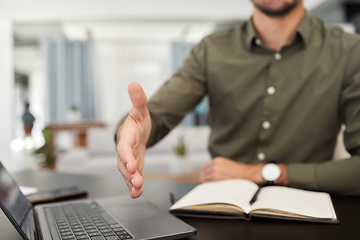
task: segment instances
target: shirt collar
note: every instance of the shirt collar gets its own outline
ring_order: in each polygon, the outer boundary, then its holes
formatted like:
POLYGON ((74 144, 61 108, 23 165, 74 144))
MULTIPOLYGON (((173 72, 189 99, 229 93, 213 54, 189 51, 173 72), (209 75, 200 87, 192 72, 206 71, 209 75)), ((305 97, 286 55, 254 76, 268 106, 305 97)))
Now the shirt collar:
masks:
POLYGON ((311 37, 311 27, 312 23, 311 18, 306 12, 305 14, 297 29, 297 32, 299 36, 300 36, 306 46, 309 42, 311 37))
MULTIPOLYGON (((296 33, 304 43, 305 45, 309 42, 311 35, 310 31, 311 27, 311 18, 306 12, 298 27, 296 33)), ((250 19, 245 23, 246 25, 246 30, 245 39, 247 48, 250 50, 252 46, 255 42, 258 37, 254 27, 252 19, 250 19)), ((295 35, 293 39, 294 39, 296 35, 295 35)))
POLYGON ((251 49, 252 45, 257 37, 257 36, 254 25, 253 24, 252 18, 246 22, 246 33, 245 35, 246 45, 249 50, 251 49))

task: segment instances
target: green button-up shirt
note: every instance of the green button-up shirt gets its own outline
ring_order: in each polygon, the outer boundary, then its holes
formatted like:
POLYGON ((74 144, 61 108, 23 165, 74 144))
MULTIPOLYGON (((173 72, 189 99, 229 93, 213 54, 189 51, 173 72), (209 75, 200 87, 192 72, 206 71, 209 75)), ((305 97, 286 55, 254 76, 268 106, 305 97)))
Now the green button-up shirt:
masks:
POLYGON ((266 48, 258 38, 251 20, 229 30, 218 32, 204 38, 199 44, 195 46, 183 64, 170 80, 166 82, 150 100, 148 106, 152 120, 152 131, 148 144, 154 144, 179 123, 183 116, 194 108, 205 95, 209 95, 210 109, 210 122, 211 132, 209 142, 209 151, 213 157, 220 156, 247 163, 259 163, 271 160, 289 164, 289 186, 306 189, 326 191, 341 194, 360 194, 360 36, 345 33, 339 28, 325 26, 323 22, 317 18, 306 15, 299 26, 290 44, 283 47, 278 53, 266 48), (346 125, 344 137, 347 150, 352 154, 351 158, 332 162, 332 156, 338 132, 342 123, 346 125))

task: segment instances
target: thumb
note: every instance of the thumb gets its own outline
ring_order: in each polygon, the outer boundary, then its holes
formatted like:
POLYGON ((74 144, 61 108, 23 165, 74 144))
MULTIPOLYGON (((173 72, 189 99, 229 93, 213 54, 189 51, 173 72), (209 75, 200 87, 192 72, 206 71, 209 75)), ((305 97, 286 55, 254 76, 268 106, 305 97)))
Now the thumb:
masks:
POLYGON ((132 103, 133 108, 131 109, 131 113, 137 120, 141 120, 146 117, 148 116, 147 103, 147 98, 145 93, 142 88, 138 83, 134 82, 129 84, 128 89, 129 96, 132 103))

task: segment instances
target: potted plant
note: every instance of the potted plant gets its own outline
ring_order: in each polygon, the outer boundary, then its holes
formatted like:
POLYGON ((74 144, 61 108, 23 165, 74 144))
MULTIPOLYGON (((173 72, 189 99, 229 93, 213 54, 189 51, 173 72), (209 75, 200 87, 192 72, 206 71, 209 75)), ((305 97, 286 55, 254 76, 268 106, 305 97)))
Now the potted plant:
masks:
POLYGON ((178 139, 177 143, 173 148, 173 150, 175 157, 171 159, 170 166, 170 171, 173 176, 179 176, 189 174, 191 171, 191 163, 189 159, 188 158, 188 153, 187 146, 185 142, 184 138, 181 134, 178 139))
POLYGON ((81 113, 79 109, 76 105, 72 105, 67 114, 67 118, 68 122, 73 123, 77 123, 81 122, 82 118, 81 113))
POLYGON ((173 148, 173 150, 176 156, 178 156, 180 158, 185 158, 187 155, 187 148, 184 141, 184 137, 181 135, 180 135, 177 143, 173 148))
POLYGON ((51 139, 52 132, 50 128, 44 128, 42 131, 44 138, 45 142, 43 146, 39 148, 34 151, 34 154, 37 155, 37 160, 39 164, 42 168, 55 169, 56 157, 55 149, 52 142, 51 141, 52 137, 51 139))

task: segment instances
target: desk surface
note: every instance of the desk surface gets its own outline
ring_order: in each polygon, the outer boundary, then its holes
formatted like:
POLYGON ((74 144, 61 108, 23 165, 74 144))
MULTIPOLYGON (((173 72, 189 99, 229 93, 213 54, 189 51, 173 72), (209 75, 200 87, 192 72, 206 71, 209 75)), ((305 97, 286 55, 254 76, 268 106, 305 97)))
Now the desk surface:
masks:
MULTIPOLYGON (((197 229, 198 233, 193 239, 220 240, 224 239, 228 240, 235 239, 290 239, 294 240, 301 239, 358 239, 360 234, 360 220, 356 217, 360 211, 360 197, 348 197, 332 196, 335 209, 340 220, 340 224, 336 225, 316 223, 310 223, 279 220, 255 219, 251 221, 235 220, 198 219, 192 218, 180 218, 197 229)), ((127 188, 124 183, 121 176, 104 177, 96 176, 65 174, 48 171, 28 171, 12 174, 19 184, 28 186, 37 187, 41 190, 72 185, 77 185, 89 191, 89 197, 95 197, 110 196, 122 194, 127 194, 127 188)), ((170 199, 170 193, 174 194, 176 200, 178 199, 193 187, 193 184, 153 180, 146 180, 144 184, 144 197, 165 211, 168 211, 171 204, 170 199)), ((5 239, 20 239, 15 232, 8 232, 5 239)), ((0 240, 4 237, 4 227, 0 226, 0 240)))

